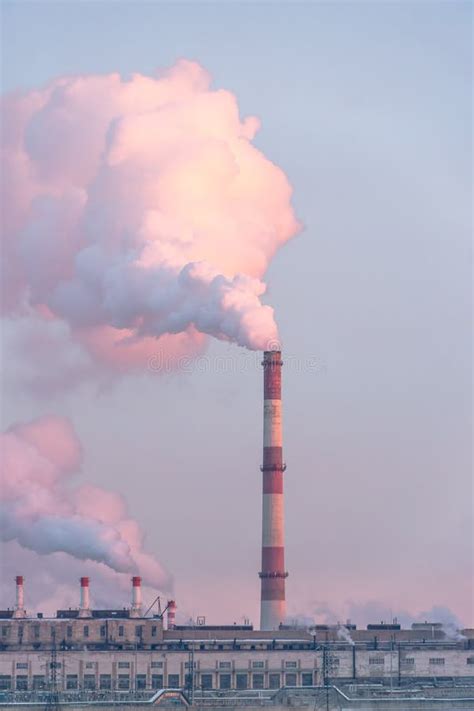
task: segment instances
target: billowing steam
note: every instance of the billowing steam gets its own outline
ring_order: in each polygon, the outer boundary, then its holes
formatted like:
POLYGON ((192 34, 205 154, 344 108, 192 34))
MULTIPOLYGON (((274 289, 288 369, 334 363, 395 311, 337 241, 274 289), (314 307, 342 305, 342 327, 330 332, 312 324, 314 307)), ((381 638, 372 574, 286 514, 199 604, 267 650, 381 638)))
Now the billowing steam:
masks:
POLYGON ((349 630, 346 626, 338 624, 337 629, 337 637, 342 640, 350 644, 350 645, 354 645, 354 642, 350 634, 349 630))
POLYGON ((210 90, 210 77, 197 63, 182 61, 155 78, 136 74, 124 81, 119 75, 63 77, 43 89, 5 98, 3 108, 2 152, 4 181, 3 253, 4 257, 3 302, 8 314, 38 314, 45 319, 58 319, 67 325, 73 340, 82 344, 96 360, 120 366, 146 361, 158 337, 161 349, 175 358, 198 351, 206 334, 253 349, 264 349, 278 336, 272 308, 260 301, 266 287, 261 280, 275 252, 300 229, 290 204, 291 189, 285 174, 251 144, 260 123, 254 116, 240 120, 235 96, 224 90, 210 90))
POLYGON ((168 576, 155 558, 143 551, 143 536, 136 521, 128 518, 124 502, 118 494, 87 484, 75 488, 71 487, 70 478, 81 466, 81 447, 69 420, 57 417, 47 416, 22 425, 16 425, 1 435, 2 486, 0 492, 0 525, 3 541, 16 541, 23 547, 41 554, 63 552, 79 559, 99 562, 118 572, 127 573, 139 572, 149 585, 164 588, 169 584, 168 576))

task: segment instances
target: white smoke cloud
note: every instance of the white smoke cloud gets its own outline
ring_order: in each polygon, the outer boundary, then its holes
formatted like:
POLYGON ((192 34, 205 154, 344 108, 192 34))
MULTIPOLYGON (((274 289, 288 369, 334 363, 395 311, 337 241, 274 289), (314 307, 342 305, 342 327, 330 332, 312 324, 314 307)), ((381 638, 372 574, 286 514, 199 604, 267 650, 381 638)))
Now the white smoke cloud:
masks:
POLYGON ((26 424, 14 426, 1 435, 2 467, 2 485, 0 499, 0 524, 2 540, 6 542, 16 541, 23 547, 42 555, 62 552, 81 560, 94 561, 121 573, 140 573, 148 584, 158 587, 169 587, 169 578, 157 560, 143 550, 143 535, 136 521, 128 517, 124 501, 118 494, 87 484, 73 488, 69 479, 81 466, 81 446, 69 421, 63 418, 46 416, 26 424))
POLYGON ((338 625, 337 630, 337 634, 338 638, 347 642, 352 645, 354 645, 354 642, 347 627, 343 625, 338 625))
POLYGON ((47 320, 60 320, 70 332, 70 336, 97 360, 122 368, 146 362, 152 345, 176 356, 200 352, 208 335, 253 349, 265 349, 278 335, 272 308, 261 301, 266 289, 262 279, 274 252, 299 230, 290 202, 291 188, 284 173, 251 144, 260 122, 254 117, 240 118, 235 97, 227 91, 210 89, 210 76, 197 63, 181 61, 155 78, 138 75, 123 81, 118 75, 62 77, 42 89, 3 99, 2 155, 4 180, 2 241, 4 257, 3 302, 7 315, 35 312, 47 320))

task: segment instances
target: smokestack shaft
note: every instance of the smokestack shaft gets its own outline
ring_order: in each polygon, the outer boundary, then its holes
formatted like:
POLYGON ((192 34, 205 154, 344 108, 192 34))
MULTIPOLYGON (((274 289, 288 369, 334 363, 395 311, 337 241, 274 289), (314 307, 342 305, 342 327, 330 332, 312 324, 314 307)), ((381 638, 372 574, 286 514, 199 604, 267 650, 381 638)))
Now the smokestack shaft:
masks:
POLYGON ((167 608, 167 629, 174 629, 175 625, 176 607, 176 602, 173 600, 169 600, 167 608))
POLYGON ((24 609, 24 581, 23 576, 16 576, 16 610, 21 611, 24 609))
POLYGON ((142 603, 141 580, 141 576, 134 576, 132 579, 132 611, 136 613, 141 613, 142 603))
POLYGON ((89 581, 89 577, 80 577, 80 609, 86 611, 90 610, 90 604, 89 581))
POLYGON ((285 469, 282 452, 281 364, 281 351, 265 351, 263 363, 264 371, 264 407, 263 462, 262 470, 263 479, 262 542, 261 595, 261 610, 260 629, 265 630, 275 630, 284 620, 286 615, 285 584, 286 574, 284 564, 284 516, 283 473, 285 469))
POLYGON ((15 576, 16 588, 16 594, 15 607, 13 613, 13 618, 21 618, 26 617, 26 612, 24 606, 24 580, 23 576, 15 576))

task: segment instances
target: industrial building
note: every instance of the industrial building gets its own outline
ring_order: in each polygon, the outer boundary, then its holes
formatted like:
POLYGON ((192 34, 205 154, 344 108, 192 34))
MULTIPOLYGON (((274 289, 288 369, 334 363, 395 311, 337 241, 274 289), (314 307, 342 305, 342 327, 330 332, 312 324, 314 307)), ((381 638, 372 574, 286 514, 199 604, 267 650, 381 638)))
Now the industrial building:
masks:
POLYGON ((461 630, 454 639, 437 623, 414 624, 410 629, 401 629, 400 624, 373 624, 362 630, 351 624, 343 627, 319 625, 306 629, 283 628, 271 632, 254 630, 251 625, 211 626, 184 626, 175 624, 176 602, 170 601, 165 614, 143 617, 139 577, 133 577, 131 605, 124 609, 97 610, 90 607, 88 578, 82 578, 80 603, 78 609, 58 610, 53 618, 39 614, 29 618, 23 606, 23 577, 17 576, 17 603, 12 610, 0 611, 0 691, 32 692, 47 688, 51 681, 51 662, 55 665, 55 684, 61 692, 88 691, 110 692, 153 691, 163 688, 185 688, 191 683, 197 692, 213 689, 258 690, 321 685, 328 678, 339 683, 368 681, 401 684, 422 680, 447 679, 472 680, 474 669, 474 629, 461 630))

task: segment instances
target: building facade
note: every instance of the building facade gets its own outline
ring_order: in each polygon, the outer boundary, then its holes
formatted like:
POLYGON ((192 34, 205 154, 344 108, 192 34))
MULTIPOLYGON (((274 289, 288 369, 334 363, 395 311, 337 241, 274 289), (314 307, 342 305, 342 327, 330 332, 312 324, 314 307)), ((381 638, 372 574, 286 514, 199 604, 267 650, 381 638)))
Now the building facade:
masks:
POLYGON ((320 685, 330 678, 332 682, 369 681, 402 684, 422 679, 472 679, 474 675, 474 630, 463 630, 457 639, 450 638, 435 624, 417 629, 404 630, 392 625, 374 625, 368 630, 350 629, 350 641, 340 638, 340 628, 321 626, 310 631, 285 629, 270 633, 255 631, 250 627, 178 627, 164 631, 162 618, 130 618, 127 610, 115 611, 93 611, 94 617, 80 619, 75 611, 59 611, 55 618, 0 618, 0 691, 33 691, 47 688, 51 684, 53 665, 56 688, 60 691, 142 691, 193 686, 195 690, 264 689, 320 685))

